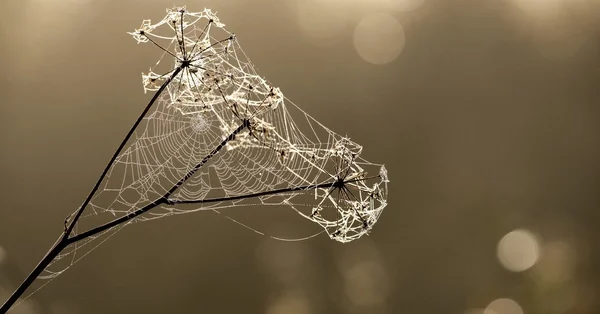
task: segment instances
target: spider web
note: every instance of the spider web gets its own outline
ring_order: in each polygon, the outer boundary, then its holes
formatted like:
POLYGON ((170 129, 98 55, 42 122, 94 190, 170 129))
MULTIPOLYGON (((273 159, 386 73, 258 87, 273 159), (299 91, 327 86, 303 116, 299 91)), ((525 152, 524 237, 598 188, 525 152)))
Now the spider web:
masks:
MULTIPOLYGON (((190 12, 184 7, 167 9, 166 17, 157 23, 145 19, 140 28, 130 33, 138 43, 148 43, 157 47, 162 54, 157 63, 141 76, 145 92, 157 93, 156 100, 110 168, 73 230, 73 236, 82 238, 68 246, 46 269, 40 278, 50 279, 57 276, 119 230, 131 223, 205 210, 221 211, 231 207, 272 206, 290 208, 306 219, 316 223, 335 241, 349 242, 369 233, 387 204, 387 171, 383 165, 370 163, 361 157, 362 147, 348 138, 336 134, 299 108, 259 74, 240 46, 235 35, 227 31, 214 13, 207 9, 201 12, 190 12), (93 228, 124 217, 132 219, 88 235, 93 228)), ((64 222, 66 227, 72 215, 64 222)))

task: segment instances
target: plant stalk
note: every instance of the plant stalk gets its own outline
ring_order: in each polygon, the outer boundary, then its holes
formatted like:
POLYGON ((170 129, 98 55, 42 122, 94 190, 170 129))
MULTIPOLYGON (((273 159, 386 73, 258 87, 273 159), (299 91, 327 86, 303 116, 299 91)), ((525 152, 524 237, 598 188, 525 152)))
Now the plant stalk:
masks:
POLYGON ((25 292, 28 288, 39 276, 43 271, 63 249, 73 242, 69 237, 73 230, 78 220, 89 203, 99 188, 101 183, 120 153, 135 131, 138 126, 159 97, 171 81, 184 69, 181 65, 174 70, 172 74, 161 86, 154 95, 138 118, 117 149, 86 199, 74 215, 60 239, 48 252, 3 305, 0 308, 0 314, 5 314, 25 292))

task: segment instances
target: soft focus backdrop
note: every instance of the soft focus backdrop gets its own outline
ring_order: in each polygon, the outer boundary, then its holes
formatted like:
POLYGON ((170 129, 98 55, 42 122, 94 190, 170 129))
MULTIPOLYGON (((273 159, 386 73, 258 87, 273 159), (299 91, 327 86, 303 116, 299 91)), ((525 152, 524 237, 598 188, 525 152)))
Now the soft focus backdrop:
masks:
MULTIPOLYGON (((33 314, 118 313, 263 313, 267 314, 354 313, 410 313, 547 314, 600 312, 600 251, 597 244, 600 234, 600 4, 599 0, 236 0, 185 2, 190 10, 214 9, 264 76, 320 122, 364 145, 364 158, 387 166, 391 181, 388 207, 370 236, 343 246, 324 237, 289 244, 260 236, 213 213, 196 213, 129 226, 20 305, 13 313, 33 314)), ((150 45, 137 45, 126 32, 138 28, 143 18, 160 19, 171 1, 7 0, 0 2, 0 303, 6 298, 43 255, 61 231, 64 218, 81 203, 127 130, 151 96, 142 92, 140 73, 148 70, 159 55, 150 45)), ((314 230, 304 218, 283 222, 270 216, 270 209, 242 215, 243 221, 275 236, 288 228, 314 230)))

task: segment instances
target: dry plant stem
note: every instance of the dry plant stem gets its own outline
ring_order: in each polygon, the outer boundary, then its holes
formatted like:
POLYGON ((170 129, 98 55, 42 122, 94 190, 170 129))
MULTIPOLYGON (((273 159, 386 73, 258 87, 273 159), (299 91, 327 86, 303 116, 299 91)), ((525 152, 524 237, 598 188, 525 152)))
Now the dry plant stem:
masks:
POLYGON ((198 200, 178 200, 168 199, 171 195, 224 147, 229 142, 245 129, 250 127, 249 119, 243 119, 241 125, 237 128, 205 157, 202 161, 193 168, 159 199, 139 209, 119 218, 74 236, 70 236, 78 220, 86 207, 97 191, 101 183, 116 159, 142 120, 169 83, 189 64, 184 62, 172 74, 157 91, 118 148, 90 193, 78 211, 74 214, 72 219, 59 239, 22 283, 0 308, 0 314, 6 313, 25 292, 30 286, 63 249, 72 244, 90 237, 131 220, 160 205, 195 204, 211 203, 244 199, 304 190, 312 190, 322 188, 341 188, 347 183, 360 181, 355 179, 347 181, 341 178, 331 182, 274 190, 251 194, 198 200))
POLYGON ((234 139, 236 135, 246 128, 249 124, 248 120, 244 120, 244 122, 237 128, 213 150, 198 164, 172 187, 167 193, 157 200, 139 209, 117 219, 67 239, 68 244, 69 244, 79 241, 126 222, 162 204, 167 204, 170 196, 174 192, 189 178, 215 155, 230 141, 234 139))
POLYGON ((116 151, 90 193, 82 205, 75 214, 60 239, 44 257, 40 262, 0 308, 0 314, 6 313, 25 292, 30 285, 34 282, 43 271, 65 247, 74 242, 69 237, 73 229, 84 210, 95 194, 104 178, 112 165, 144 117, 164 90, 172 80, 183 70, 183 66, 179 66, 174 71, 170 77, 164 82, 154 95, 146 107, 132 127, 116 151))

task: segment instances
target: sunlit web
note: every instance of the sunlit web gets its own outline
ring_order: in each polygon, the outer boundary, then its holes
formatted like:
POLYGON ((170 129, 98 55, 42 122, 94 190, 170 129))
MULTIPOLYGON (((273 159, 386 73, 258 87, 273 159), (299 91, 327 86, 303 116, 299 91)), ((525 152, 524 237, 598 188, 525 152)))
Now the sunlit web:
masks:
POLYGON ((154 24, 145 19, 140 28, 130 33, 138 43, 149 43, 162 53, 160 60, 141 77, 145 91, 158 93, 157 100, 147 113, 122 152, 116 159, 76 226, 72 235, 83 239, 66 248, 45 272, 43 278, 55 277, 127 224, 179 214, 208 210, 221 211, 230 207, 273 206, 294 210, 303 217, 320 225, 330 238, 342 242, 352 241, 370 232, 386 205, 388 177, 384 166, 371 163, 361 157, 361 146, 327 128, 283 96, 282 92, 260 76, 240 46, 235 35, 225 30, 224 25, 210 9, 195 13, 183 8, 168 9, 165 18, 154 24), (112 220, 134 214, 145 208, 153 208, 126 222, 109 228, 89 237, 84 237, 87 231, 112 220))

